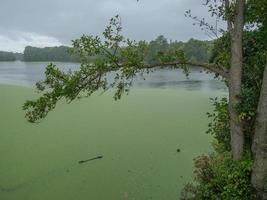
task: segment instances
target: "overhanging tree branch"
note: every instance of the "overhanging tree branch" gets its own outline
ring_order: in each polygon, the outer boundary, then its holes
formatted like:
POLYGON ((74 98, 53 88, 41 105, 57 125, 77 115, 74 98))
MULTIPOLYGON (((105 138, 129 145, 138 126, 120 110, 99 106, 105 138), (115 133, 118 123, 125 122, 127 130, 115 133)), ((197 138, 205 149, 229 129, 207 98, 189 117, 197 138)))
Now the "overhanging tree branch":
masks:
POLYGON ((192 67, 200 67, 210 72, 212 72, 216 74, 217 75, 219 75, 224 78, 227 79, 229 78, 229 74, 228 70, 225 69, 216 64, 202 63, 190 62, 172 61, 174 62, 169 62, 156 64, 148 65, 144 65, 144 68, 151 69, 149 68, 164 67, 182 65, 186 65, 192 67))
POLYGON ((45 79, 37 84, 37 88, 41 95, 38 99, 27 101, 22 108, 27 111, 26 116, 30 122, 36 122, 45 117, 50 111, 54 109, 57 103, 60 99, 64 99, 69 103, 78 98, 89 96, 95 92, 100 90, 105 91, 111 88, 115 90, 114 96, 115 100, 120 99, 123 93, 128 92, 135 77, 149 69, 158 68, 182 68, 187 76, 188 74, 188 67, 200 67, 210 72, 214 72, 216 76, 221 76, 228 80, 228 71, 216 64, 200 63, 189 62, 186 58, 184 52, 179 49, 170 50, 166 52, 160 52, 156 55, 157 63, 153 64, 146 63, 145 59, 148 46, 145 42, 138 42, 127 39, 120 35, 121 29, 121 24, 119 16, 111 19, 110 23, 105 30, 103 34, 105 40, 103 42, 97 35, 96 37, 83 35, 80 39, 73 41, 73 52, 81 58, 81 66, 78 71, 65 73, 59 70, 55 65, 51 64, 46 68, 45 79), (109 77, 109 81, 107 81, 108 77, 111 73, 116 75, 109 77), (95 58, 92 62, 88 62, 91 57, 95 58))

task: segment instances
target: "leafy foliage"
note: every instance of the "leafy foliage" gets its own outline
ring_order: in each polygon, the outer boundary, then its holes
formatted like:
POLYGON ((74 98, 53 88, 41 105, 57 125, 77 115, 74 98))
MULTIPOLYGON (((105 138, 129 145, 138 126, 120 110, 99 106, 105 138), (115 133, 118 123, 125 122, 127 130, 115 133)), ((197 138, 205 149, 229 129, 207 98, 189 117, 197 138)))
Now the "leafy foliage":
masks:
MULTIPOLYGON (((251 186, 250 178, 253 162, 251 155, 251 146, 255 125, 256 113, 263 75, 264 67, 266 63, 267 42, 266 38, 267 34, 266 27, 266 1, 258 1, 251 0, 247 1, 246 24, 246 28, 243 39, 243 58, 242 91, 239 97, 241 101, 235 108, 239 114, 239 120, 242 122, 245 133, 246 144, 245 148, 247 153, 241 161, 233 161, 230 152, 230 138, 228 104, 227 99, 218 100, 217 98, 213 99, 213 103, 214 109, 212 113, 207 114, 212 120, 210 124, 207 133, 212 134, 215 139, 214 145, 216 152, 210 155, 197 158, 195 162, 194 182, 187 185, 183 191, 182 200, 189 200, 214 199, 256 199, 251 186)), ((224 33, 222 37, 218 39, 214 42, 214 48, 210 60, 229 69, 230 65, 230 33, 224 33)), ((230 4, 229 10, 225 10, 224 18, 233 19, 234 5, 230 4)), ((207 3, 217 3, 211 0, 207 3)))
POLYGON ((209 123, 207 133, 213 135, 216 142, 214 147, 217 152, 222 152, 229 151, 231 150, 230 139, 230 126, 229 121, 230 117, 229 116, 228 105, 228 101, 225 97, 219 100, 216 98, 212 100, 214 108, 213 112, 209 113, 207 113, 208 117, 212 119, 213 120, 209 123))
MULTIPOLYGON (((173 56, 174 53, 183 53, 186 59, 191 62, 208 62, 213 46, 213 41, 202 41, 194 39, 191 39, 186 42, 176 41, 172 41, 168 42, 166 38, 163 36, 159 36, 155 39, 148 43, 148 47, 145 59, 145 62, 150 64, 154 64, 158 63, 157 55, 162 54, 173 54, 168 56, 173 56)), ((174 60, 173 58, 170 60, 174 60)))
POLYGON ((218 39, 214 41, 214 46, 211 52, 210 60, 208 60, 212 63, 215 63, 221 66, 223 66, 228 69, 230 68, 230 37, 229 33, 225 33, 223 36, 218 39))
POLYGON ((240 95, 241 103, 237 107, 237 109, 240 114, 239 119, 244 122, 244 128, 246 136, 247 143, 248 149, 250 145, 253 137, 252 135, 255 125, 255 121, 257 110, 258 102, 260 94, 262 82, 264 68, 266 63, 267 49, 267 45, 266 47, 267 42, 266 35, 265 31, 256 30, 254 31, 246 32, 244 39, 244 57, 243 76, 242 91, 240 95))
POLYGON ((181 200, 203 200, 201 199, 217 200, 221 199, 226 200, 251 200, 255 199, 252 189, 250 185, 250 175, 253 162, 249 154, 246 155, 243 160, 239 161, 233 161, 229 152, 223 152, 225 153, 213 154, 206 156, 201 156, 195 159, 195 170, 194 172, 195 182, 190 184, 186 185, 182 194, 181 200))
MULTIPOLYGON (((84 35, 79 39, 73 41, 72 53, 80 58, 81 62, 81 66, 79 71, 61 72, 54 64, 50 64, 47 68, 45 74, 45 80, 36 84, 37 90, 41 93, 41 97, 34 101, 30 100, 24 104, 23 109, 27 110, 26 117, 31 122, 35 122, 45 117, 48 113, 50 111, 54 109, 58 101, 63 98, 69 103, 78 98, 89 96, 96 91, 100 90, 105 91, 111 88, 115 88, 114 99, 116 100, 121 98, 122 94, 128 93, 133 81, 137 74, 149 72, 150 68, 158 66, 156 65, 151 67, 147 66, 145 60, 148 47, 147 43, 133 41, 124 38, 121 34, 122 27, 120 17, 116 16, 110 20, 110 23, 103 33, 104 40, 103 41, 97 36, 88 36, 84 35), (112 72, 114 75, 113 80, 108 82, 107 79, 107 74, 112 72), (90 57, 94 57, 92 62, 88 61, 90 57)), ((184 54, 179 51, 172 51, 171 55, 161 54, 158 58, 157 62, 166 61, 180 60, 183 62, 186 60, 184 54)), ((185 71, 186 66, 182 65, 182 66, 185 71)), ((179 67, 177 64, 172 67, 179 67)))
MULTIPOLYGON (((246 146, 249 150, 252 139, 252 134, 254 129, 255 123, 256 112, 258 103, 262 81, 263 72, 266 61, 267 43, 265 28, 263 26, 258 29, 244 32, 243 45, 244 53, 244 61, 242 79, 242 91, 240 95, 241 103, 236 106, 236 108, 239 114, 239 120, 243 122, 246 138, 246 146)), ((230 67, 230 40, 229 33, 225 33, 221 38, 217 39, 214 43, 214 48, 209 62, 213 62, 221 66, 230 67)))
POLYGON ((246 19, 249 24, 254 26, 255 25, 259 27, 266 27, 267 17, 267 4, 266 0, 248 0, 247 7, 246 19))

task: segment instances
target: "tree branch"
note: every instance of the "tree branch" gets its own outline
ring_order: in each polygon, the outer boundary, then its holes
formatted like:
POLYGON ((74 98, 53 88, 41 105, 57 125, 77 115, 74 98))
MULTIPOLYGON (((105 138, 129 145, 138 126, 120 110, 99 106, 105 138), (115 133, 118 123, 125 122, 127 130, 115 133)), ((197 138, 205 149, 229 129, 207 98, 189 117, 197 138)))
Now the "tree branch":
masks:
POLYGON ((106 40, 103 44, 99 37, 87 36, 83 36, 79 39, 73 42, 74 52, 78 53, 82 59, 80 70, 74 72, 64 73, 58 69, 55 65, 51 64, 47 67, 45 74, 45 80, 38 84, 37 88, 41 95, 37 100, 27 100, 22 108, 27 111, 26 116, 30 122, 35 122, 45 117, 49 112, 55 108, 58 101, 63 98, 69 103, 77 98, 86 97, 101 89, 105 91, 109 88, 115 88, 114 98, 119 100, 124 92, 128 92, 134 77, 143 70, 155 68, 167 68, 172 67, 176 68, 180 67, 184 69, 185 76, 188 74, 187 66, 194 67, 200 67, 226 79, 229 79, 228 71, 223 67, 217 64, 197 63, 187 61, 184 52, 178 49, 174 51, 170 50, 164 53, 158 52, 157 58, 160 63, 154 64, 146 64, 146 51, 148 47, 146 43, 132 41, 128 39, 125 40, 119 33, 121 29, 120 21, 118 16, 110 20, 110 24, 105 30, 103 34, 106 40), (112 72, 117 72, 110 84, 106 79, 106 75, 112 72), (87 58, 91 56, 96 56, 96 58, 91 64, 87 58), (108 49, 114 49, 113 53, 108 49), (119 46, 120 41, 123 48, 119 46))
POLYGON ((188 65, 192 67, 199 67, 204 68, 204 69, 214 73, 223 77, 224 78, 228 79, 229 78, 229 74, 228 70, 227 70, 223 68, 218 65, 214 64, 203 63, 185 62, 176 61, 172 62, 168 62, 164 63, 154 64, 149 65, 149 64, 142 66, 145 68, 149 69, 158 67, 171 66, 184 65, 188 65))

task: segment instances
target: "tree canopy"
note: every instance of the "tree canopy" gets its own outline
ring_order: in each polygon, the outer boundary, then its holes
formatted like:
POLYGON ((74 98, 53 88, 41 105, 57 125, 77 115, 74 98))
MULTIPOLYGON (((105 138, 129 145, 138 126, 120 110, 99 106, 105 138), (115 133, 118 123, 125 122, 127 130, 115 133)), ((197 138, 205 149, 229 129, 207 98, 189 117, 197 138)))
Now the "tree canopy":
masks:
MULTIPOLYGON (((149 71, 158 67, 167 67, 182 68, 187 75, 187 65, 197 66, 201 66, 211 70, 219 74, 226 76, 225 72, 218 66, 206 64, 190 62, 187 58, 183 50, 177 45, 169 45, 173 48, 168 48, 168 43, 162 35, 155 40, 150 42, 151 48, 149 48, 149 44, 144 41, 137 42, 123 37, 121 33, 122 28, 120 18, 121 17, 117 16, 110 20, 110 23, 103 33, 104 41, 97 36, 88 36, 84 35, 79 39, 73 41, 72 53, 80 58, 81 66, 79 71, 71 72, 61 72, 53 63, 47 67, 45 80, 41 82, 37 83, 37 89, 44 94, 36 101, 27 101, 23 108, 28 111, 26 115, 30 122, 34 122, 43 118, 48 114, 48 112, 55 108, 57 102, 64 97, 69 102, 84 96, 89 96, 97 90, 105 91, 111 88, 115 88, 114 99, 120 99, 123 93, 128 93, 133 80, 137 74, 148 73, 149 71), (115 72, 114 80, 110 83, 107 82, 107 74, 111 72, 115 72), (149 56, 154 54, 153 59, 149 56), (94 58, 92 61, 87 58, 94 58), (162 46, 165 48, 159 50, 162 46)), ((192 50, 193 39, 189 44, 184 47, 192 50)))

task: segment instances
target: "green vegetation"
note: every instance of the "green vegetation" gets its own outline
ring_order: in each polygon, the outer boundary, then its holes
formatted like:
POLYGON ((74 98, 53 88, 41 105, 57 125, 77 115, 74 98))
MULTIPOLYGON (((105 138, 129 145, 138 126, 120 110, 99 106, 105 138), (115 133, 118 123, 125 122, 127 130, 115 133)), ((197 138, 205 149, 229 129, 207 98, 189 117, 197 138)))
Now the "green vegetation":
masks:
MULTIPOLYGON (((250 199, 267 199, 267 162, 266 158, 267 134, 267 47, 266 43, 267 33, 267 0, 248 0, 226 1, 207 0, 206 3, 212 15, 227 22, 227 31, 222 32, 222 37, 215 41, 214 48, 211 54, 210 63, 196 62, 191 61, 210 57, 201 54, 200 58, 188 57, 187 52, 195 52, 190 48, 183 48, 177 47, 169 48, 166 39, 161 36, 151 43, 153 50, 149 49, 149 45, 143 41, 138 42, 129 40, 121 35, 122 29, 119 16, 111 19, 110 23, 103 33, 104 41, 97 36, 83 36, 73 42, 73 53, 81 58, 81 67, 79 71, 66 73, 61 71, 51 64, 47 67, 45 80, 37 84, 37 88, 41 95, 35 100, 26 101, 23 108, 26 112, 26 118, 31 122, 37 122, 46 117, 49 112, 53 110, 61 99, 65 99, 69 103, 76 99, 89 96, 98 91, 106 91, 111 88, 115 88, 114 99, 120 99, 124 93, 128 93, 134 79, 138 73, 148 73, 152 70, 162 67, 182 68, 187 76, 189 66, 199 66, 209 71, 214 72, 216 76, 221 76, 229 89, 229 99, 215 102, 215 112, 208 115, 214 118, 210 125, 208 132, 215 136, 215 154, 198 159, 197 163, 205 163, 196 167, 201 173, 196 173, 195 183, 191 184, 191 189, 184 195, 184 199, 202 200, 207 199, 233 199, 237 200, 250 199), (111 83, 107 81, 106 75, 111 72, 117 72, 111 83), (210 171, 212 175, 202 176, 202 172, 206 170, 210 171), (94 61, 89 63, 87 58, 95 57, 94 61)), ((189 10, 186 15, 195 20, 202 27, 217 35, 217 30, 201 19, 192 16, 189 10)))
POLYGON ((15 60, 18 60, 23 61, 24 59, 24 54, 22 53, 13 53, 15 57, 15 60))
POLYGON ((38 48, 36 47, 26 46, 24 52, 24 61, 50 61, 69 62, 76 62, 80 60, 76 58, 69 53, 70 49, 70 48, 65 46, 53 47, 38 48))
POLYGON ((195 167, 194 172, 195 184, 187 184, 184 189, 181 196, 181 200, 198 200, 203 199, 216 200, 220 199, 225 200, 231 200, 235 199, 242 200, 252 200, 256 198, 250 185, 250 178, 253 162, 250 155, 246 155, 242 160, 238 161, 234 161, 231 156, 231 152, 225 152, 223 153, 215 153, 208 156, 201 156, 195 159, 195 167))
POLYGON ((0 61, 9 61, 22 60, 22 55, 23 54, 17 53, 10 52, 0 51, 0 61))
POLYGON ((147 50, 145 58, 145 62, 147 63, 154 64, 158 62, 157 56, 159 52, 164 53, 166 53, 170 51, 174 51, 178 49, 184 52, 185 55, 188 60, 192 62, 206 62, 209 60, 211 51, 213 47, 213 41, 203 41, 192 39, 186 42, 176 41, 172 41, 168 42, 168 40, 162 36, 158 36, 156 39, 149 42, 147 46, 147 50))
MULTIPOLYGON (((169 41, 163 36, 159 36, 155 39, 147 43, 147 52, 145 60, 146 62, 151 64, 156 62, 155 58, 159 52, 166 52, 175 49, 180 49, 184 51, 186 56, 188 57, 190 61, 195 62, 207 62, 210 56, 210 53, 213 46, 213 41, 203 41, 191 39, 187 42, 169 41)), ((36 61, 46 61, 51 62, 49 61, 68 62, 79 62, 80 58, 71 54, 71 48, 66 46, 52 47, 38 48, 36 47, 26 46, 23 54, 18 53, 6 52, 0 52, 0 61, 9 61, 22 60, 27 62, 36 61)), ((101 54, 96 56, 92 56, 88 58, 88 62, 92 62, 96 59, 102 59, 101 54)))
POLYGON ((0 61, 10 61, 23 60, 23 54, 19 53, 15 53, 11 52, 0 51, 0 61))
MULTIPOLYGON (((267 67, 266 63, 267 47, 267 42, 266 38, 267 34, 267 23, 266 19, 267 1, 248 1, 247 6, 247 12, 246 25, 248 29, 243 34, 242 49, 243 53, 242 60, 242 84, 238 96, 238 100, 234 106, 235 111, 238 113, 238 126, 242 127, 243 144, 241 143, 242 137, 239 137, 237 141, 233 141, 231 133, 231 114, 229 108, 229 102, 225 99, 220 100, 214 99, 214 112, 208 114, 212 119, 207 132, 213 135, 215 139, 214 144, 215 153, 210 155, 197 158, 195 164, 194 182, 186 186, 183 195, 183 200, 218 199, 223 199, 227 200, 236 199, 240 200, 245 199, 266 199, 267 178, 266 147, 267 142, 266 131, 266 116, 267 108, 263 106, 266 101, 266 91, 267 67), (233 145, 242 145, 243 156, 239 159, 232 160, 230 156, 233 149, 233 145), (249 30, 250 26, 258 28, 249 30)), ((215 42, 214 47, 210 61, 225 66, 231 66, 232 59, 233 55, 231 55, 231 33, 227 32, 215 42)))

